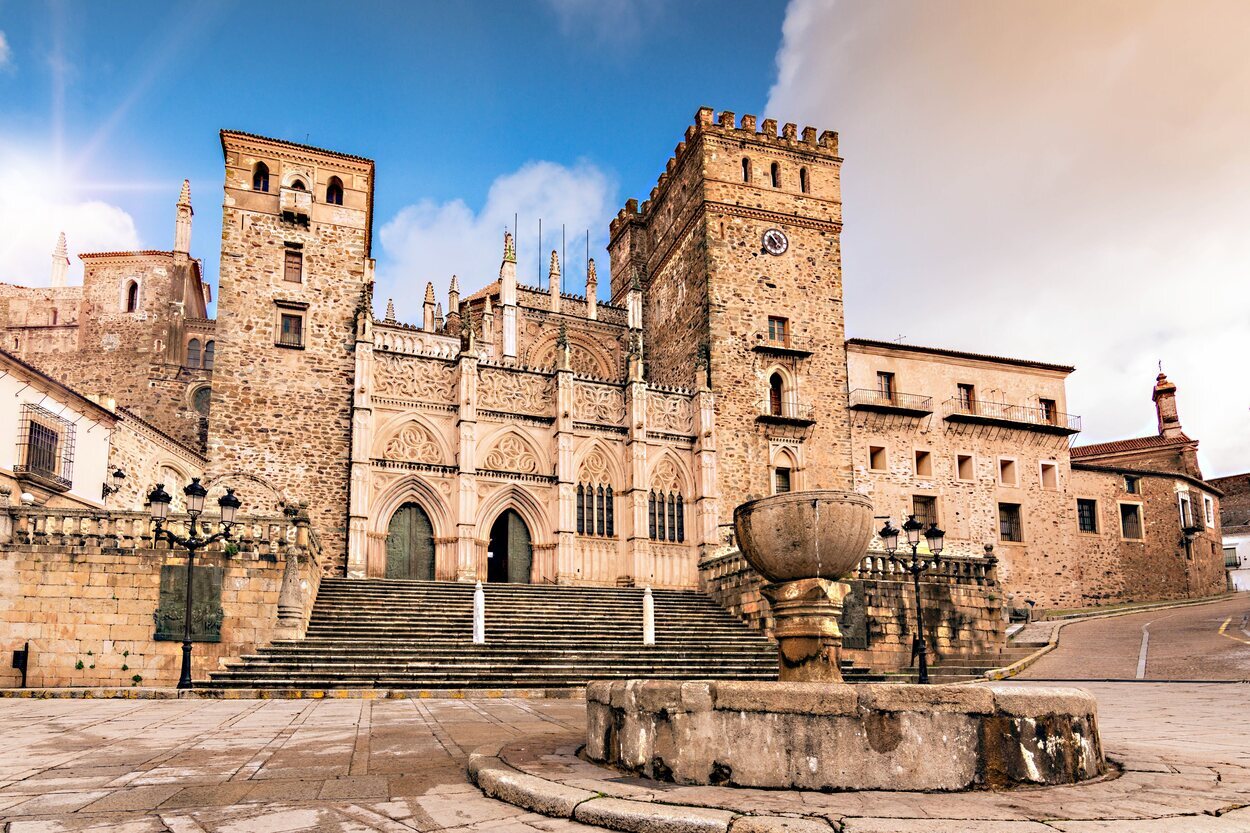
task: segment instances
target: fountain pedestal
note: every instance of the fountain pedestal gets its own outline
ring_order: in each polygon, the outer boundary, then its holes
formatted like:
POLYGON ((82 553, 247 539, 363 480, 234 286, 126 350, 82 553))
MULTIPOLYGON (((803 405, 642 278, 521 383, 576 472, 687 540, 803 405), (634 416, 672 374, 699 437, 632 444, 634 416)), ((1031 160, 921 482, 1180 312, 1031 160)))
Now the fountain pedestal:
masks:
POLYGON ((848 583, 819 578, 808 578, 766 585, 760 591, 770 603, 775 621, 774 634, 778 642, 779 666, 779 679, 784 682, 843 682, 840 667, 842 639, 839 623, 843 608, 843 601, 852 589, 848 583))

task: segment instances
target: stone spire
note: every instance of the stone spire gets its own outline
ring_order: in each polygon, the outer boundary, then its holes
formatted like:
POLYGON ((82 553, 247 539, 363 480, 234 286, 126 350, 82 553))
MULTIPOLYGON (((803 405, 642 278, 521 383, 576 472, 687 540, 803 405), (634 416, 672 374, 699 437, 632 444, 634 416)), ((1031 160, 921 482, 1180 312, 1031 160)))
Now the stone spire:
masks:
POLYGON ((435 294, 432 282, 427 282, 427 286, 425 292, 424 304, 423 329, 428 332, 433 332, 435 329, 435 307, 436 303, 435 294))
POLYGON ((482 338, 488 350, 493 342, 493 328, 494 316, 493 307, 489 295, 486 295, 482 312, 482 338))
POLYGON ((396 323, 395 311, 393 303, 393 299, 388 298, 385 315, 384 322, 389 323, 396 323))
POLYGON ((189 180, 184 180, 176 206, 175 240, 173 250, 175 253, 190 254, 191 232, 193 211, 191 203, 189 180))
POLYGON ((504 238, 504 253, 503 260, 506 262, 516 263, 516 255, 515 246, 512 233, 505 231, 504 238))
POLYGON ((586 318, 593 320, 597 319, 597 279, 596 266, 593 258, 588 260, 586 283, 586 318))
POLYGON ((1183 434, 1176 403, 1176 385, 1170 382, 1162 371, 1160 366, 1160 371, 1157 377, 1152 396, 1156 407, 1158 424, 1158 432, 1160 436, 1171 438, 1182 436, 1183 434))
POLYGON ((515 358, 517 354, 517 305, 516 254, 514 241, 511 233, 505 231, 504 240, 504 255, 500 270, 500 303, 502 307, 503 327, 502 352, 504 358, 515 358))
POLYGON ((557 251, 553 249, 551 253, 548 279, 551 311, 559 313, 561 304, 561 290, 562 286, 560 265, 559 258, 557 251))
POLYGON ((66 237, 63 231, 58 234, 58 239, 52 255, 51 287, 62 287, 66 285, 67 272, 70 262, 68 257, 66 237))
POLYGON ((448 309, 450 314, 455 314, 459 311, 460 301, 460 289, 457 275, 452 274, 449 290, 449 300, 448 309))
POLYGON ((642 270, 640 266, 635 271, 632 277, 630 287, 626 295, 627 319, 627 325, 632 330, 640 330, 642 326, 642 270))

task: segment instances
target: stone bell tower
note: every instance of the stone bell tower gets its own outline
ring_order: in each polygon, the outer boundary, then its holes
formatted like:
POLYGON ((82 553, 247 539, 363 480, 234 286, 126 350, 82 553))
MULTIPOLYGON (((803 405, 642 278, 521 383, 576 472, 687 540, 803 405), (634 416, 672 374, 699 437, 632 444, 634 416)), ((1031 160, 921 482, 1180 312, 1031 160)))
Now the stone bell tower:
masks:
POLYGON ((611 225, 611 284, 614 303, 624 303, 631 281, 642 281, 646 374, 650 382, 698 389, 706 381, 715 395, 719 526, 726 532, 736 504, 772 493, 777 486, 775 463, 784 447, 790 489, 852 488, 840 246, 841 215, 840 166, 836 133, 763 121, 701 107, 645 203, 630 200, 611 225))
POLYGON ((374 163, 368 159, 238 132, 221 131, 225 165, 225 187, 217 330, 217 351, 208 446, 210 476, 261 476, 273 490, 237 479, 241 495, 254 511, 273 511, 274 497, 307 500, 328 569, 340 573, 346 562, 355 327, 358 310, 368 309, 372 283, 371 222, 374 163))

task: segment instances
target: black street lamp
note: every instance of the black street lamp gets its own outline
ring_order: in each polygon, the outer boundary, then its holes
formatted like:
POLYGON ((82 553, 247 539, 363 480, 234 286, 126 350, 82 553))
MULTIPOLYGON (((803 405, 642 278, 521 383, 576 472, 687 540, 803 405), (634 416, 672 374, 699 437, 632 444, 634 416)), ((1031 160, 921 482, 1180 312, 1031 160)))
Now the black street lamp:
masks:
POLYGON ((919 576, 928 569, 936 565, 944 544, 944 532, 933 522, 927 529, 910 514, 902 528, 911 551, 910 559, 897 557, 899 530, 893 527, 888 519, 879 534, 890 560, 902 566, 912 575, 915 595, 916 620, 916 632, 913 639, 912 657, 918 659, 918 683, 929 684, 927 653, 927 645, 924 637, 922 607, 919 576), (918 548, 923 531, 931 556, 924 559, 918 558, 918 548))
POLYGON ((230 488, 218 501, 221 512, 222 530, 212 535, 201 536, 198 519, 203 510, 207 491, 197 478, 192 478, 191 483, 183 489, 190 521, 188 538, 179 536, 163 528, 172 498, 160 483, 148 496, 152 518, 155 522, 154 539, 167 541, 171 547, 180 546, 188 550, 186 581, 186 591, 181 673, 177 689, 192 689, 191 666, 191 642, 194 560, 196 551, 220 540, 229 540, 232 526, 241 503, 230 488))
POLYGON ((102 499, 106 499, 111 495, 119 491, 126 477, 125 473, 118 467, 111 473, 110 477, 111 483, 107 482, 102 485, 102 499))

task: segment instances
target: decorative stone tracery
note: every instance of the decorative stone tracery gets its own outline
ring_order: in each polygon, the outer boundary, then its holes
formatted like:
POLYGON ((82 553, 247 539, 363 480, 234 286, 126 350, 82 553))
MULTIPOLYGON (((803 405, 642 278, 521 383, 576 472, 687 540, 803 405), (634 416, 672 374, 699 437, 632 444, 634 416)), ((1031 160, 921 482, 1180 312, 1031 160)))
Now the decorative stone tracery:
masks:
POLYGON ((387 443, 383 453, 387 459, 436 464, 442 463, 442 455, 437 441, 431 432, 423 425, 415 421, 409 421, 387 443))
POLYGON ((486 470, 512 472, 526 474, 540 474, 541 465, 530 444, 516 433, 506 433, 485 456, 483 466, 486 470))
POLYGON ((658 393, 653 391, 648 394, 648 425, 653 430, 681 434, 690 434, 693 430, 689 398, 679 395, 658 393))
POLYGON ((443 362, 408 358, 377 352, 374 357, 374 389, 377 396, 407 400, 446 403, 453 400, 454 380, 454 366, 443 362))
POLYGON ((574 387, 574 419, 580 421, 619 424, 625 420, 625 408, 623 392, 616 388, 601 385, 578 382, 574 387))
POLYGON ((481 407, 507 412, 533 414, 545 414, 549 409, 547 404, 550 397, 550 380, 547 376, 484 367, 479 370, 479 403, 481 407))

